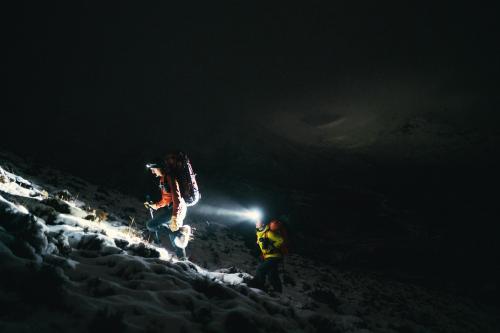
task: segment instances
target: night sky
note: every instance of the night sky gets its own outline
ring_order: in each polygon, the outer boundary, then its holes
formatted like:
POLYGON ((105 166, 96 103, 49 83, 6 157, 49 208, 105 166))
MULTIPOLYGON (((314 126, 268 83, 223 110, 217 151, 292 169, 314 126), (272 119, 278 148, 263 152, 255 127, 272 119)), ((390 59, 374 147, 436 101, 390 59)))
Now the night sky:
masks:
MULTIPOLYGON (((74 168, 78 158, 67 154, 93 152, 104 165, 121 164, 132 156, 173 146, 211 153, 221 132, 229 131, 226 140, 235 133, 255 137, 270 132, 295 143, 332 148, 377 148, 392 151, 386 134, 402 128, 414 119, 431 122, 435 131, 482 132, 490 138, 497 136, 496 83, 499 72, 496 11, 486 6, 479 7, 417 4, 413 5, 348 4, 298 6, 261 4, 176 6, 172 5, 98 4, 83 2, 79 4, 22 4, 3 10, 4 57, 3 76, 7 84, 4 106, 8 122, 20 123, 27 131, 38 132, 42 129, 44 140, 25 139, 20 142, 2 142, 14 150, 51 156, 50 161, 63 154, 68 167, 74 168), (326 129, 321 126, 341 119, 340 128, 326 129)), ((17 128, 9 126, 2 136, 9 138, 17 128)))
MULTIPOLYGON (((418 2, 383 5, 378 2, 292 5, 288 3, 195 4, 84 3, 16 3, 2 10, 4 96, 1 119, 0 148, 108 186, 115 187, 140 197, 145 193, 143 163, 174 148, 189 151, 203 187, 228 186, 224 179, 253 184, 266 191, 302 190, 321 197, 312 214, 324 218, 331 208, 329 198, 335 198, 333 206, 341 215, 369 201, 354 188, 386 196, 395 209, 409 210, 416 224, 431 225, 439 221, 439 232, 449 235, 452 227, 461 236, 449 244, 461 243, 472 228, 479 233, 472 243, 484 243, 484 235, 495 231, 495 197, 488 194, 498 186, 498 82, 500 72, 498 12, 486 5, 444 4, 418 2)), ((360 218, 369 218, 371 202, 360 218)))

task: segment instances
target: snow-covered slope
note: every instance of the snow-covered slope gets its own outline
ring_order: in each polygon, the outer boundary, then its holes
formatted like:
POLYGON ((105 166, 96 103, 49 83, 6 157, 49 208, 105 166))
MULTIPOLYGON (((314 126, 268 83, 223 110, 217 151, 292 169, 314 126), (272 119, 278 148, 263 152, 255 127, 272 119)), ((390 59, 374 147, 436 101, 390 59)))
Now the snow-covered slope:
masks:
POLYGON ((270 295, 245 285, 254 271, 257 261, 241 236, 222 222, 187 219, 195 227, 197 236, 187 249, 192 261, 178 262, 172 257, 167 243, 159 247, 151 244, 144 238, 142 226, 148 215, 137 200, 59 172, 37 168, 36 176, 29 176, 30 168, 19 160, 0 161, 0 304, 3 310, 0 316, 0 332, 64 331, 159 332, 382 332, 499 332, 498 315, 493 310, 468 300, 385 279, 377 276, 339 270, 296 254, 290 255, 286 263, 284 278, 285 290, 284 295, 270 295))

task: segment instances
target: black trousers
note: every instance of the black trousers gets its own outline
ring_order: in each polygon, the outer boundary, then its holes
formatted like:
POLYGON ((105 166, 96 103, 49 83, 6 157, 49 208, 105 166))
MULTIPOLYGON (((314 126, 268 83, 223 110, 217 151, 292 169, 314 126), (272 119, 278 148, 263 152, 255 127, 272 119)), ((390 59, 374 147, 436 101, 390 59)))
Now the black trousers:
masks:
POLYGON ((270 283, 273 288, 275 292, 282 293, 282 285, 281 280, 279 274, 279 266, 282 262, 282 258, 267 258, 262 261, 258 266, 256 272, 253 285, 263 290, 265 283, 267 277, 270 283))

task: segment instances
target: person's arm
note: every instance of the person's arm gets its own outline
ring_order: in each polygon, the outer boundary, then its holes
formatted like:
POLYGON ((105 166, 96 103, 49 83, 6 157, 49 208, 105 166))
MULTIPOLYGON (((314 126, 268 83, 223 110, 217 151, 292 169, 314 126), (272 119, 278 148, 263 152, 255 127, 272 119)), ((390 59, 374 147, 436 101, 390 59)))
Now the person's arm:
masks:
POLYGON ((256 243, 259 244, 259 240, 261 236, 263 233, 263 225, 262 221, 258 220, 257 222, 256 220, 256 243))
MULTIPOLYGON (((162 195, 161 199, 157 202, 150 205, 151 207, 152 208, 156 210, 160 208, 162 208, 169 205, 172 201, 172 197, 170 193, 168 193, 163 187, 161 190, 161 195, 162 195)), ((161 184, 165 183, 164 182, 163 176, 160 181, 161 184)))
POLYGON ((169 187, 171 191, 171 198, 173 206, 173 210, 172 214, 173 216, 177 216, 180 212, 179 204, 180 204, 181 193, 180 190, 180 186, 177 180, 169 175, 167 175, 167 180, 169 187))
POLYGON ((167 175, 167 181, 171 191, 171 197, 173 206, 172 209, 172 215, 171 219, 170 228, 173 231, 177 231, 179 228, 177 221, 178 216, 180 213, 180 203, 181 197, 180 186, 177 180, 169 175, 167 175))
POLYGON ((162 198, 157 202, 150 205, 153 209, 158 210, 156 209, 162 208, 169 205, 170 204, 172 200, 169 194, 167 193, 162 192, 162 198))
POLYGON ((264 234, 263 230, 262 230, 258 228, 256 230, 256 243, 260 245, 259 243, 262 242, 262 238, 264 235, 264 234))
POLYGON ((266 226, 262 229, 257 229, 257 243, 262 251, 268 251, 269 249, 270 244, 270 240, 268 237, 269 233, 269 229, 268 226, 266 226))

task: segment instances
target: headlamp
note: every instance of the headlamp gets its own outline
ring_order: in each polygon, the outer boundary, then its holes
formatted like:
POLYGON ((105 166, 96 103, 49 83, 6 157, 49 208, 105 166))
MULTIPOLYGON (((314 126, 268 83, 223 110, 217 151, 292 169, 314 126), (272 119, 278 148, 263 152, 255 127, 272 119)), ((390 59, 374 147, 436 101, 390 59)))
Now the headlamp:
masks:
POLYGON ((158 165, 154 163, 149 163, 144 166, 148 169, 154 168, 158 168, 158 165))
POLYGON ((255 222, 260 221, 262 218, 262 212, 257 209, 251 209, 253 210, 249 210, 242 213, 242 215, 255 222))

